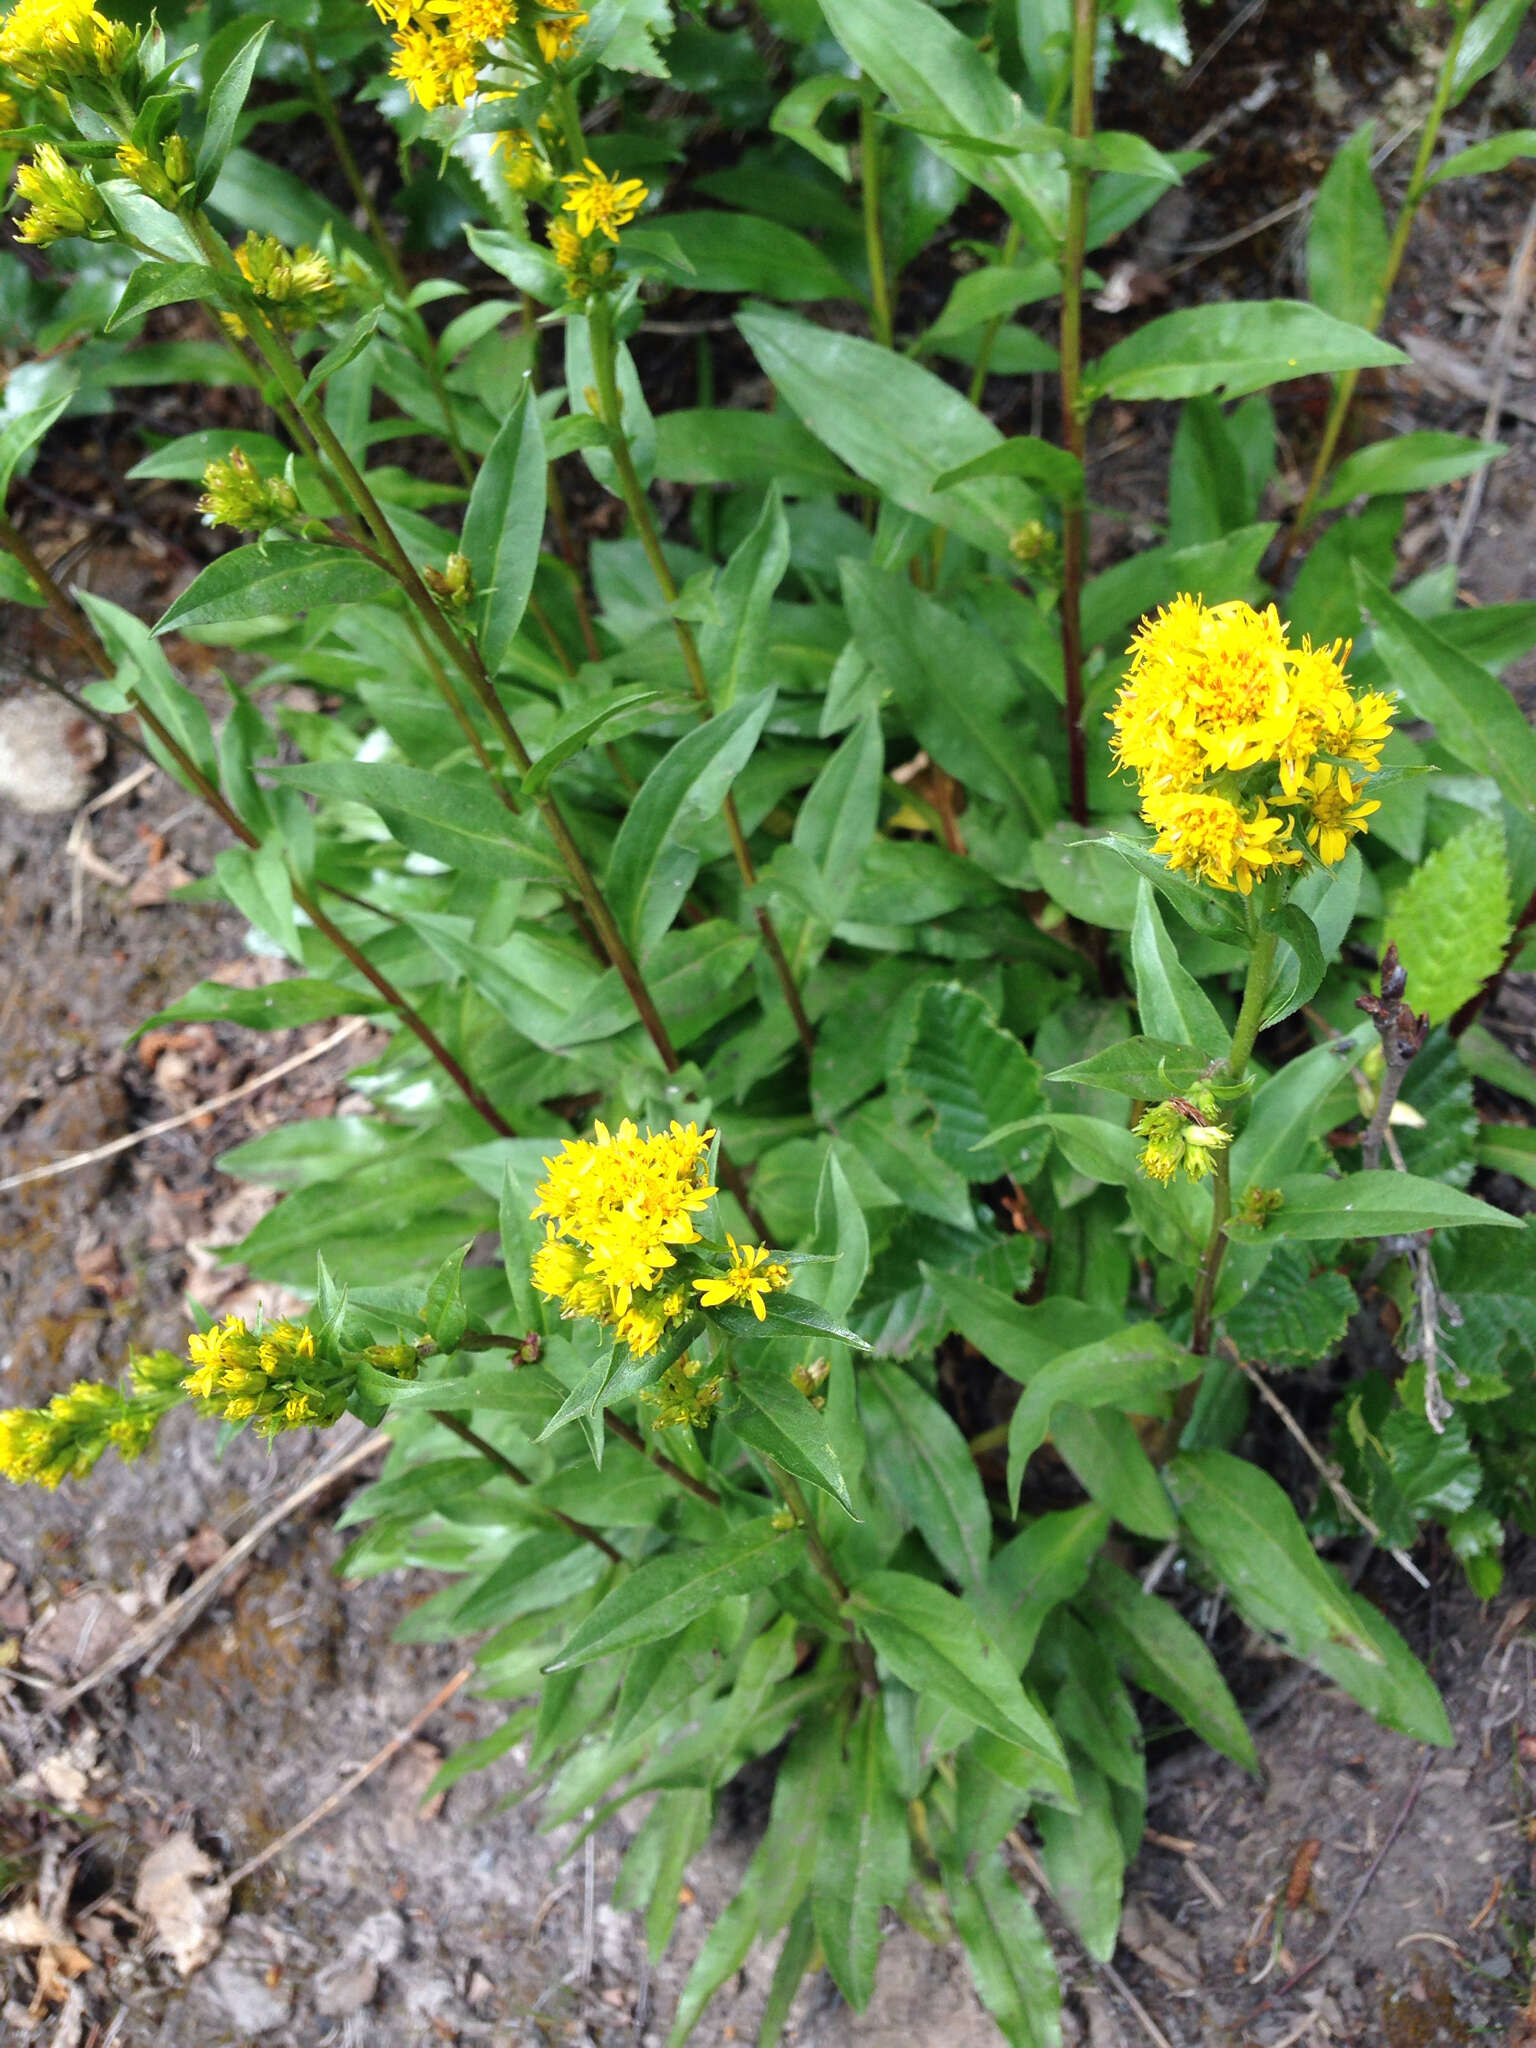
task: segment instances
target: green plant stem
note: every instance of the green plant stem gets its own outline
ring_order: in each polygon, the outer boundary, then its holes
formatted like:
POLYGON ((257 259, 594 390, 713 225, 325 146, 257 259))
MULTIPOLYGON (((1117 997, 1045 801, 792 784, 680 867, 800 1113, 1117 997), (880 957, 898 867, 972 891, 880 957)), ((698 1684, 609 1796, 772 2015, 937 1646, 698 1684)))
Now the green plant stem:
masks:
MULTIPOLYGON (((1088 411, 1081 390, 1083 284, 1091 174, 1085 162, 1070 165, 1067 222, 1063 246, 1060 327, 1060 385, 1063 439, 1067 450, 1083 463, 1086 457, 1088 411)), ((1086 748, 1083 726, 1083 660, 1081 597, 1086 555, 1086 504, 1079 500, 1064 507, 1060 609, 1071 817, 1080 825, 1088 824, 1086 748)), ((1073 0, 1071 134, 1079 146, 1086 146, 1093 131, 1093 71, 1097 24, 1097 0, 1073 0)))
POLYGON ((719 1508, 723 1497, 646 1440, 643 1435, 610 1409, 604 1409, 604 1423, 607 1428, 692 1494, 709 1505, 719 1508))
POLYGON ((316 109, 349 188, 367 223, 372 241, 401 300, 405 317, 416 325, 425 342, 422 363, 443 415, 448 443, 464 484, 471 487, 476 473, 462 442, 453 405, 434 342, 419 315, 405 304, 412 290, 398 253, 364 181, 315 54, 312 38, 306 34, 299 37, 316 109))
POLYGON ((861 99, 859 119, 860 175, 865 246, 871 289, 871 327, 873 338, 884 347, 892 347, 894 331, 889 277, 883 235, 880 201, 880 140, 877 113, 866 99, 861 99))
MULTIPOLYGON (((657 585, 669 606, 674 606, 679 593, 656 529, 622 421, 622 402, 617 383, 616 349, 611 310, 605 298, 598 298, 591 307, 590 322, 596 394, 621 496, 635 526, 657 585)), ((815 1035, 772 917, 765 907, 753 911, 759 932, 807 1058, 814 1054, 815 1035)), ((709 690, 696 640, 688 623, 674 614, 673 627, 701 718, 708 720, 713 714, 709 690)), ((733 795, 728 792, 721 807, 738 870, 747 891, 756 887, 757 875, 733 795)))
MULTIPOLYGON (((1008 316, 999 313, 988 321, 982 331, 968 394, 970 403, 979 408, 990 371, 990 363, 997 339, 1008 316)), ((1022 244, 1022 231, 1016 222, 1010 222, 1004 241, 997 267, 1006 271, 1013 267, 1022 244)))
MULTIPOLYGON (((1462 42, 1474 9, 1464 1, 1455 7, 1456 22, 1439 73, 1435 94, 1425 121, 1409 181, 1395 224, 1381 276, 1372 298, 1366 326, 1373 332, 1378 328, 1406 252, 1408 241, 1428 185, 1429 169, 1449 101, 1462 42)), ((1310 525, 1350 410, 1361 372, 1353 369, 1342 374, 1336 383, 1303 501, 1284 539, 1275 575, 1283 574, 1294 551, 1310 525)))
MULTIPOLYGON (((812 1562, 831 1592, 840 1610, 849 1599, 849 1589, 837 1569, 803 1493, 796 1480, 772 1459, 765 1459, 770 1476, 805 1535, 812 1562)), ((851 1620, 845 1617, 851 1650, 864 1692, 871 1697, 878 1691, 878 1675, 872 1648, 851 1620)))
MULTIPOLYGON (((431 1418, 460 1439, 521 1486, 529 1487, 535 1484, 528 1475, 496 1446, 480 1435, 452 1411, 430 1409, 431 1418)), ((572 1534, 592 1545, 615 1563, 625 1564, 623 1556, 599 1531, 556 1508, 540 1503, 541 1511, 572 1534)))
MULTIPOLYGON (((466 1071, 399 989, 375 968, 297 880, 291 878, 294 900, 318 931, 361 974, 418 1039, 468 1101, 499 1136, 512 1137, 517 1133, 472 1081, 466 1071)), ((53 615, 100 674, 111 680, 117 669, 104 645, 25 539, 9 521, 0 516, 0 545, 23 565, 48 600, 53 615)), ((127 691, 134 712, 174 762, 189 786, 241 843, 254 850, 262 844, 137 691, 127 691)))
MULTIPOLYGON (((470 686, 517 768, 525 774, 533 761, 499 699, 475 647, 454 630, 427 589, 366 482, 320 409, 298 396, 303 382, 302 368, 280 328, 256 313, 247 322, 252 337, 289 401, 334 472, 424 625, 470 686)), ((675 1071, 680 1062, 658 1010, 622 933, 555 800, 546 793, 537 798, 537 807, 609 959, 617 971, 667 1071, 675 1071)), ((187 223, 211 265, 227 271, 234 260, 203 214, 193 214, 187 223)))
MULTIPOLYGON (((1209 1356, 1213 1324, 1214 1298, 1227 1243, 1225 1228, 1231 1213, 1230 1147, 1222 1147, 1215 1153, 1212 1228, 1202 1257, 1193 1310, 1191 1353, 1200 1357, 1209 1356)), ((1242 1079, 1259 1031, 1269 990, 1277 946, 1276 935, 1261 928, 1254 936, 1241 1006, 1226 1063, 1226 1077, 1235 1083, 1242 1079)))

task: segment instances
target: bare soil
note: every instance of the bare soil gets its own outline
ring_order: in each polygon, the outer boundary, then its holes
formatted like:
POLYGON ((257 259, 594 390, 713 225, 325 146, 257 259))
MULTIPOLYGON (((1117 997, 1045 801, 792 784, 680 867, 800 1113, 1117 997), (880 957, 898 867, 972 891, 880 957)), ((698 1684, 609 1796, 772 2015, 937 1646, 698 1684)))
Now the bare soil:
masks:
MULTIPOLYGON (((334 1512, 354 1477, 289 1517, 168 1651, 59 1714, 48 1705, 310 1472, 326 1446, 237 1442, 219 1462, 208 1431, 174 1417, 153 1460, 104 1463, 88 1487, 0 1497, 0 1885, 11 1858, 57 1933, 53 1949, 0 1946, 0 2040, 69 2048, 416 2047, 429 2042, 660 2044, 684 1973, 762 1825, 763 1786, 743 1785, 690 1877, 672 1954, 652 1973, 635 1920, 604 1903, 628 1835, 615 1823, 580 1850, 521 1805, 515 1752, 423 1812, 420 1796, 444 1752, 495 1727, 501 1710, 458 1693, 337 1811, 237 1890, 211 1959, 183 1981, 133 1904, 146 1855, 188 1833, 226 1873, 309 1813, 451 1681, 452 1654, 390 1640, 431 1586, 423 1575, 340 1582, 334 1512), (38 1967, 50 1958, 55 1999, 33 2003, 38 1967)), ((1197 1748, 1155 1755, 1151 1822, 1112 1975, 1094 1968, 1047 1911, 1067 1985, 1066 2037, 1089 2048, 1134 2044, 1519 2044, 1533 1962, 1536 1546, 1519 1543, 1500 1602, 1478 1610, 1447 1559, 1428 1556, 1429 1594, 1376 1558, 1363 1581, 1429 1662, 1453 1715, 1456 1749, 1431 1753, 1377 1726, 1318 1677, 1266 1662, 1191 1590, 1185 1611, 1213 1626, 1255 1722, 1264 1775, 1255 1783, 1197 1748)), ((157 774, 84 820, 0 812, 0 1177, 96 1145, 203 1102, 323 1038, 327 1026, 269 1037, 200 1025, 127 1046, 145 1016, 208 973, 256 974, 232 914, 175 902, 167 890, 209 868, 219 841, 157 774)), ((1314 186, 1339 140, 1372 114, 1384 138, 1414 114, 1433 17, 1379 0, 1353 8, 1273 3, 1231 13, 1238 30, 1190 86, 1140 56, 1116 71, 1104 119, 1179 148, 1239 100, 1269 97, 1211 140, 1218 168, 1126 239, 1131 303, 1095 314, 1099 347, 1147 312, 1206 296, 1296 290, 1303 211, 1247 230, 1314 186)), ((41 1400, 79 1375, 111 1373, 130 1347, 181 1343, 186 1292, 239 1305, 243 1280, 216 1256, 253 1221, 252 1194, 215 1170, 219 1152, 273 1123, 336 1110, 354 1044, 223 1110, 78 1171, 0 1196, 0 1406, 41 1400)), ((1363 436, 1430 427, 1479 432, 1495 325, 1536 179, 1519 165, 1495 179, 1445 187, 1423 219, 1387 327, 1422 364, 1366 394, 1363 436)), ((27 525, 49 551, 79 550, 89 585, 153 615, 208 547, 175 491, 135 495, 120 476, 140 444, 122 419, 96 427, 28 486, 27 525)), ((850 2015, 822 1979, 802 1996, 788 2038, 801 2048, 992 2048, 958 1953, 893 1928, 869 2012, 850 2015)), ((1535 598, 1528 531, 1536 487, 1536 387, 1529 316, 1514 334, 1500 462, 1464 562, 1464 584, 1482 603, 1535 598)), ((1100 421, 1093 494, 1124 517, 1099 523, 1106 549, 1144 543, 1160 510, 1173 415, 1144 407, 1100 421)), ((706 2047, 754 2038, 772 1959, 754 1959, 695 2036, 706 2047)), ((1525 48, 1458 118, 1472 141, 1492 122, 1529 118, 1525 48)), ((1461 499, 1456 487, 1412 504, 1407 545, 1414 568, 1441 560, 1461 499)), ((30 614, 7 640, 0 696, 68 661, 30 614)), ((1286 479, 1304 476, 1325 395, 1301 386, 1281 394, 1286 479)), ((995 379, 992 408, 1016 432, 1051 394, 995 379)), ((116 747, 96 780, 105 792, 137 765, 116 747)), ((1197 44, 1224 24, 1191 9, 1197 44)))

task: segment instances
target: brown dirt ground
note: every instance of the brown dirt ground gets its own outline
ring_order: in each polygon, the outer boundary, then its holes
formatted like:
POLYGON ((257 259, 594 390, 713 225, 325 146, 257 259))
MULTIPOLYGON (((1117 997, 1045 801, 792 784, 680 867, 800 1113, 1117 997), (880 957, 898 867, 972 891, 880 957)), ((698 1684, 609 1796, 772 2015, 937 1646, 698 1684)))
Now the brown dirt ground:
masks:
MULTIPOLYGON (((258 2040, 278 2048, 417 2048, 424 2042, 659 2044, 682 1976, 761 1823, 762 1788, 745 1789, 693 1870, 673 1954, 652 1975, 634 1921, 603 1903, 627 1834, 614 1824, 572 1856, 519 1805, 516 1755, 463 1782, 430 1817, 418 1800, 441 1752, 494 1727, 498 1710, 458 1695, 334 1816, 238 1891, 217 1956, 183 1985, 132 1917, 135 1879, 147 1850, 188 1829, 226 1871, 299 1819, 416 1714, 453 1673, 450 1652, 389 1642, 425 1589, 420 1575, 340 1583, 333 1491, 288 1520, 154 1669, 112 1682, 60 1717, 47 1709, 48 1685, 86 1670, 314 1466, 315 1448, 238 1443, 216 1463, 208 1433, 176 1417, 154 1461, 104 1465, 88 1489, 0 1499, 0 1857, 44 1849, 40 1876, 91 1969, 33 2026, 30 1970, 0 1949, 0 2039, 76 2048, 212 2048, 258 2040)), ((1363 1581, 1431 1663, 1453 1716, 1456 1750, 1429 1753, 1379 1727, 1315 1676, 1240 1658, 1265 1771, 1258 1783, 1196 1749, 1154 1766, 1151 1821, 1111 1982, 1053 1925, 1068 1992, 1067 2037, 1089 2048, 1208 2044, 1344 2043, 1426 2048, 1504 2037, 1531 1983, 1536 1545, 1517 1545, 1502 1600, 1480 1611, 1436 1560, 1427 1596, 1378 1558, 1363 1581)), ((176 868, 204 873, 218 844, 158 775, 94 814, 90 845, 127 886, 82 866, 69 820, 0 813, 0 1174, 61 1156, 201 1102, 325 1035, 195 1027, 142 1054, 123 1040, 159 1004, 214 969, 251 972, 233 915, 154 899, 176 868)), ((348 1055, 335 1053, 225 1111, 81 1172, 0 1197, 0 1403, 38 1400, 79 1374, 110 1371, 129 1346, 180 1342, 185 1294, 241 1285, 212 1255, 249 1225, 248 1195, 210 1166, 220 1151, 275 1122, 336 1109, 348 1055)), ((1178 88, 1148 59, 1123 67, 1104 118, 1180 147, 1220 109, 1267 86, 1271 103, 1215 141, 1218 168, 1121 251, 1178 299, 1295 290, 1299 215, 1201 254, 1313 185, 1338 141, 1371 112, 1391 131, 1423 84, 1410 54, 1425 18, 1388 4, 1312 7, 1278 1, 1254 13, 1192 87, 1178 88)), ((1448 187, 1423 221, 1387 326, 1395 338, 1427 337, 1433 370, 1395 375, 1368 404, 1366 432, 1480 428, 1485 358, 1536 174, 1518 166, 1494 181, 1448 187)), ((116 449, 105 437, 39 480, 28 523, 54 547, 82 545, 91 586, 155 612, 205 546, 198 529, 124 493, 116 449)), ((895 1929, 869 2012, 852 2016, 817 1984, 801 1999, 789 2038, 801 2048, 989 2048, 996 2039, 955 1953, 895 1929)), ((1482 602, 1534 597, 1528 527, 1536 486, 1536 342, 1528 316, 1515 340, 1505 440, 1463 578, 1482 602)), ((1101 421, 1093 490, 1129 518, 1103 531, 1117 552, 1160 505, 1172 416, 1146 407, 1101 421)), ((753 2037, 770 1966, 756 1958, 698 2031, 704 2048, 753 2037)), ((1460 496, 1454 488, 1412 506, 1414 567, 1441 560, 1460 496)), ((1529 119, 1525 50, 1457 121, 1529 119)), ((1281 415, 1286 474, 1300 475, 1318 422, 1317 393, 1292 389, 1281 415)), ((29 618, 7 644, 0 693, 59 656, 29 618)), ((1050 395, 997 379, 990 402, 1013 429, 1050 395)), ((1096 316, 1100 347, 1135 313, 1096 316)), ((115 750, 100 789, 135 766, 115 750)))

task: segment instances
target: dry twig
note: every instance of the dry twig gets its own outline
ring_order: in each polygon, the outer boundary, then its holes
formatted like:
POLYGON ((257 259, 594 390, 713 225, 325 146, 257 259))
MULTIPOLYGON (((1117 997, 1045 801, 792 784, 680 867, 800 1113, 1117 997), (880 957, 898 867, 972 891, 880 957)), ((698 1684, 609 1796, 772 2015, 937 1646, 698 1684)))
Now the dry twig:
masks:
POLYGON ((162 1135, 221 1110, 324 1055, 365 1028, 368 1018, 352 1018, 321 1042, 298 1053, 228 1091, 200 1103, 175 1116, 150 1124, 100 1146, 11 1175, 0 1181, 0 1193, 70 1172, 133 1148, 154 1137, 162 1135))
POLYGON ((132 1632, 106 1660, 72 1687, 44 1702, 51 1712, 60 1712, 183 1632, 209 1602, 221 1583, 274 1529, 317 1494, 388 1446, 391 1440, 382 1434, 373 1434, 325 1459, 300 1485, 278 1502, 183 1593, 166 1605, 155 1617, 132 1632))
POLYGON ((334 1812, 372 1775, 413 1739, 425 1722, 463 1688, 473 1674, 473 1664, 463 1666, 382 1748, 303 1818, 231 1873, 225 1884, 230 1890, 260 1869, 334 1812))

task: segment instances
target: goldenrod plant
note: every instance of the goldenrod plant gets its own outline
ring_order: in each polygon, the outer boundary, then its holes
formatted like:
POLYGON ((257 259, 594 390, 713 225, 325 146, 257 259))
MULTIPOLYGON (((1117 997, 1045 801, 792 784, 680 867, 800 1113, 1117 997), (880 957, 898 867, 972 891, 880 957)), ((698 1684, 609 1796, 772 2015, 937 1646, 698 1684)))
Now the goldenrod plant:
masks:
POLYGON ((1524 8, 1458 5, 1392 237, 1363 138, 1351 138, 1316 196, 1305 299, 1199 303, 1149 319, 1090 357, 1089 259, 1201 162, 1098 125, 1096 65, 1133 32, 1188 61, 1178 8, 1072 6, 1067 34, 1025 9, 894 0, 763 0, 764 36, 648 0, 316 0, 267 12, 216 0, 133 27, 80 0, 22 0, 0 19, 1 133, 29 268, 0 255, 0 300, 53 339, 7 388, 0 488, 115 382, 220 385, 226 423, 147 443, 132 476, 183 488, 209 526, 207 563, 152 626, 57 572, 0 506, 0 596, 47 609, 95 674, 80 695, 219 818, 230 840, 204 882, 292 972, 253 991, 203 983, 159 1014, 265 1030, 368 1014, 390 1038, 350 1082, 369 1110, 264 1133, 219 1163, 285 1193, 237 1251, 260 1282, 306 1296, 303 1316, 207 1324, 187 1344, 0 1418, 0 1472, 21 1485, 82 1481, 107 1450, 138 1456, 173 1409, 267 1436, 359 1416, 394 1439, 384 1476, 348 1506, 350 1576, 428 1566, 446 1582, 409 1620, 416 1638, 466 1638, 551 1827, 651 1796, 616 1887, 659 1955, 721 1789, 752 1758, 777 1758, 769 1827, 671 2016, 674 2048, 758 1940, 779 1948, 760 2039, 771 2048, 808 1971, 867 2001, 887 1907, 964 1946, 1002 2039, 1041 2048, 1061 2038, 1050 1948, 1016 1873, 1021 1839, 1089 1952, 1109 1955, 1146 1805, 1146 1745, 1178 1723, 1251 1769, 1256 1746, 1204 1635, 1134 1567, 1175 1545, 1181 1578, 1415 1740, 1450 1738, 1431 1677, 1325 1548, 1347 1526, 1405 1555, 1432 1522, 1483 1596, 1497 1590, 1505 1520, 1536 1532, 1533 1229, 1473 1188, 1485 1168, 1536 1180, 1526 1126, 1483 1120, 1474 1082, 1529 1102, 1531 1079, 1482 1019, 1536 901, 1536 742, 1499 674, 1536 641, 1531 606, 1461 606, 1447 569, 1393 587, 1406 497, 1492 460, 1495 446, 1429 433, 1340 450, 1356 374, 1406 361, 1379 331, 1411 221, 1433 184, 1530 153, 1523 129, 1441 159, 1442 116, 1501 59, 1524 8), (1094 412, 1178 402, 1165 530, 1141 554, 1089 574, 1094 412), (1295 1504, 1268 1473, 1249 1393, 1330 1366, 1336 1488, 1295 1504), (1314 479, 1289 526, 1269 390, 1306 375, 1337 380, 1314 479), (181 639, 240 649, 248 678, 216 720, 176 673, 181 639), (1055 380, 1054 434, 1004 436, 988 405, 1021 374, 1055 380), (283 166, 281 121, 325 137, 342 206, 283 166), (399 190, 361 174, 353 140, 381 121, 395 138, 399 190), (1398 1347, 1395 1371, 1359 1371, 1345 1331, 1363 1313, 1398 1347), (737 139, 699 168, 688 144, 725 91, 737 139), (927 285, 965 244, 937 318, 927 285))

